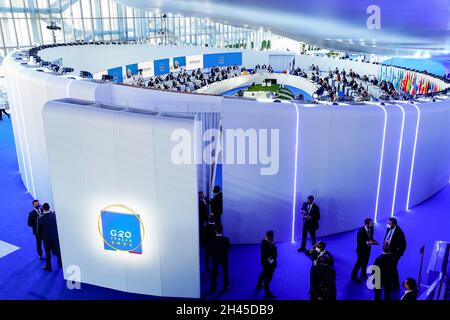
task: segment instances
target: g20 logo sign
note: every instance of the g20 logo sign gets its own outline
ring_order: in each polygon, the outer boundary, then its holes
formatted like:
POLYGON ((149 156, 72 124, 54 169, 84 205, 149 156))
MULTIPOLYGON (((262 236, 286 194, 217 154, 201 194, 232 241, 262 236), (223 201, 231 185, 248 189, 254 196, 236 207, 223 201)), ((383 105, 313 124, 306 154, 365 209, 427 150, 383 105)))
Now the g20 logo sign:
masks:
POLYGON ((222 56, 221 55, 218 59, 218 63, 219 65, 223 65, 225 61, 224 57, 222 56))
POLYGON ((114 229, 110 231, 110 235, 113 237, 125 238, 130 239, 132 236, 131 232, 127 231, 120 230, 118 231, 114 229))
POLYGON ((120 204, 116 204, 105 207, 100 213, 98 221, 98 228, 101 239, 102 238, 105 251, 106 250, 119 251, 128 251, 126 252, 141 254, 142 252, 142 244, 145 232, 144 227, 139 215, 133 210, 126 206, 120 204), (112 209, 119 209, 123 212, 112 211, 112 209))

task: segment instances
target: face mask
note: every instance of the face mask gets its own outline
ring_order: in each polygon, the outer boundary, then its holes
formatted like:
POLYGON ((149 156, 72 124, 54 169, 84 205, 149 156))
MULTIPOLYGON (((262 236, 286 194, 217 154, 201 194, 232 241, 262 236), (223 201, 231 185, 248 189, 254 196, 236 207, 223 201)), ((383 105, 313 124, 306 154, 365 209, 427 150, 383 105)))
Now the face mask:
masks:
POLYGON ((38 205, 33 207, 36 209, 39 209, 41 207, 38 205))
POLYGON ((315 249, 319 254, 321 252, 320 248, 316 247, 315 249))
POLYGON ((387 224, 387 226, 386 226, 389 230, 391 227, 391 225, 387 224))

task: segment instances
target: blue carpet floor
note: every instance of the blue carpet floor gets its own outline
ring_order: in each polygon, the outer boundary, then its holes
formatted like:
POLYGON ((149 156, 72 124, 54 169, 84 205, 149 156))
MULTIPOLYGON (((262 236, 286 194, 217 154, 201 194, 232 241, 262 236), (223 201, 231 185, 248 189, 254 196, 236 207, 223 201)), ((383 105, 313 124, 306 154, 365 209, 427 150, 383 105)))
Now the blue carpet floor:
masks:
MULTIPOLYGON (((41 300, 68 299, 159 299, 154 297, 127 293, 84 284, 81 285, 81 290, 68 290, 62 275, 62 270, 58 269, 49 274, 41 269, 43 263, 37 259, 34 239, 26 222, 32 199, 23 186, 19 175, 11 123, 10 119, 4 119, 0 124, 0 239, 21 248, 16 251, 0 258, 0 299, 37 299, 41 300)), ((419 249, 425 243, 426 250, 424 271, 426 267, 434 240, 450 240, 450 187, 447 187, 432 198, 398 217, 399 223, 406 233, 408 245, 405 255, 399 262, 400 279, 411 276, 417 278, 420 260, 419 249)), ((256 293, 254 289, 260 270, 258 245, 242 245, 233 247, 230 256, 230 280, 231 290, 226 293, 207 294, 210 279, 202 272, 202 290, 204 299, 261 299, 263 292, 256 293)), ((308 299, 310 260, 303 254, 299 254, 296 250, 298 245, 289 243, 278 243, 279 261, 273 279, 272 290, 281 299, 308 299)), ((364 300, 373 298, 373 293, 364 286, 355 284, 348 279, 356 256, 354 252, 356 231, 353 231, 323 238, 335 258, 337 277, 338 299, 364 300)), ((375 235, 376 239, 383 239, 385 220, 376 225, 375 235)), ((381 251, 377 246, 372 252, 371 263, 381 251)))

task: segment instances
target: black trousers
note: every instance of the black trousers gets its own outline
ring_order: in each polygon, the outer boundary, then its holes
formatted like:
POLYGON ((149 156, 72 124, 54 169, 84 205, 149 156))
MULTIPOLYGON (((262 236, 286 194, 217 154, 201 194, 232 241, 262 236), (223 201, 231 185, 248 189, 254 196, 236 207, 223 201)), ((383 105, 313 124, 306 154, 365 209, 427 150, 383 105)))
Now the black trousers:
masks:
POLYGON ((208 274, 211 270, 210 265, 211 255, 211 254, 210 250, 206 249, 205 252, 205 270, 208 274))
POLYGON ((366 271, 370 256, 370 251, 367 252, 357 253, 357 261, 353 268, 351 276, 354 279, 358 278, 358 273, 361 268, 361 274, 362 278, 367 276, 366 271))
POLYGON ((222 225, 222 223, 221 218, 222 214, 217 214, 213 213, 215 225, 216 227, 220 225, 221 227, 222 225))
POLYGON ((384 291, 384 300, 386 301, 390 301, 391 295, 391 284, 382 284, 381 289, 374 289, 375 293, 375 300, 381 300, 382 295, 382 291, 384 291))
POLYGON ((264 289, 266 293, 269 293, 270 291, 269 286, 272 279, 273 274, 275 269, 274 267, 269 265, 270 266, 264 266, 262 271, 260 275, 258 280, 257 287, 259 287, 262 285, 264 285, 264 289))
POLYGON ((217 283, 218 271, 219 266, 221 266, 223 274, 223 279, 224 289, 226 289, 229 285, 229 281, 228 262, 228 258, 219 260, 214 258, 212 260, 212 284, 211 289, 216 291, 217 287, 217 283))
POLYGON ((42 239, 36 234, 34 234, 36 242, 37 254, 38 252, 39 257, 42 257, 43 256, 42 243, 42 239))
POLYGON ((55 240, 43 240, 46 257, 46 263, 45 267, 48 269, 52 269, 51 264, 51 257, 52 253, 57 257, 58 261, 58 264, 61 268, 62 264, 59 243, 59 242, 55 240))
POLYGON ((402 256, 394 255, 395 269, 395 271, 393 277, 393 285, 394 289, 398 289, 400 286, 399 276, 398 269, 398 264, 401 257, 402 256))
POLYGON ((306 248, 307 234, 308 233, 310 234, 312 245, 316 244, 316 228, 307 223, 305 223, 303 224, 302 237, 301 248, 305 249, 306 248))

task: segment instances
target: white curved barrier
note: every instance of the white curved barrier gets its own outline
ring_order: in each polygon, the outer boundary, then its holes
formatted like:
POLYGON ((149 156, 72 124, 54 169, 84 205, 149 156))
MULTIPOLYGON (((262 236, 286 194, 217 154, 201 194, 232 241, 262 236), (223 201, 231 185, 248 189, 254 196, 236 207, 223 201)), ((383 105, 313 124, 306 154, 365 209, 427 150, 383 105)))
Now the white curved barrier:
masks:
MULTIPOLYGON (((276 174, 261 175, 261 168, 270 166, 261 163, 243 165, 223 163, 224 219, 225 228, 233 243, 256 243, 267 229, 274 229, 280 241, 298 239, 301 226, 298 210, 307 195, 314 194, 321 209, 320 236, 350 230, 359 226, 364 218, 371 217, 379 221, 422 202, 449 183, 450 169, 450 100, 426 102, 327 106, 289 103, 268 103, 216 96, 176 93, 83 80, 74 80, 34 70, 33 66, 23 65, 16 52, 6 57, 4 63, 7 80, 19 166, 25 186, 33 196, 54 204, 58 212, 70 210, 63 194, 72 195, 77 189, 60 177, 66 170, 70 171, 81 163, 67 164, 56 156, 49 166, 49 147, 64 146, 64 139, 56 140, 55 132, 43 125, 43 107, 47 101, 66 97, 83 99, 105 104, 136 108, 144 111, 193 113, 198 112, 221 112, 223 133, 230 129, 278 130, 279 142, 279 154, 276 174), (52 189, 52 167, 58 167, 57 190, 52 189)), ((96 199, 131 201, 132 197, 146 197, 149 190, 136 188, 130 185, 133 195, 129 194, 128 200, 120 197, 120 193, 97 189, 92 197, 79 197, 80 206, 90 206, 95 213, 99 207, 96 199)), ((77 144, 79 148, 88 148, 93 155, 103 152, 102 142, 79 131, 67 136, 67 145, 77 144), (98 148, 91 148, 96 141, 98 148)), ((168 186, 167 193, 175 204, 170 210, 184 212, 191 217, 197 215, 196 208, 177 203, 168 186)), ((108 120, 112 111, 97 109, 95 118, 89 119, 89 130, 96 130, 96 121, 103 123, 103 114, 108 120)), ((141 288, 110 284, 106 279, 96 282, 94 274, 92 283, 142 293, 141 288)), ((105 161, 84 162, 93 178, 105 165, 105 161)), ((67 126, 71 126, 72 108, 56 111, 67 126)), ((145 158, 136 153, 135 169, 147 170, 145 158)), ((93 236, 84 245, 101 246, 102 240, 93 236)), ((192 184, 181 191, 195 198, 195 188, 192 184)), ((158 162, 171 163, 166 148, 158 162)), ((196 296, 191 293, 169 291, 172 295, 196 296)), ((70 242, 62 240, 63 258, 70 242)), ((62 225, 63 233, 71 234, 69 225, 62 225)), ((133 129, 133 125, 124 125, 122 133, 133 129)), ((115 153, 123 153, 113 144, 109 145, 115 153)), ((122 174, 108 164, 113 175, 122 174)), ((172 221, 174 228, 184 228, 176 221, 172 221)), ((166 130, 161 137, 167 140, 170 130, 166 130)), ((135 179, 137 171, 123 179, 135 179)), ((162 214, 167 209, 156 209, 156 215, 162 214)), ((178 178, 166 171, 169 180, 178 178)), ((152 289, 151 294, 166 294, 152 289)), ((223 158, 227 157, 228 149, 224 148, 223 158)), ((158 203, 150 199, 146 206, 158 203)), ((361 64, 366 69, 376 65, 361 64)), ((107 140, 109 129, 102 133, 107 140)), ((129 142, 133 141, 133 135, 128 135, 129 142)), ((353 63, 354 71, 360 72, 353 63)))

